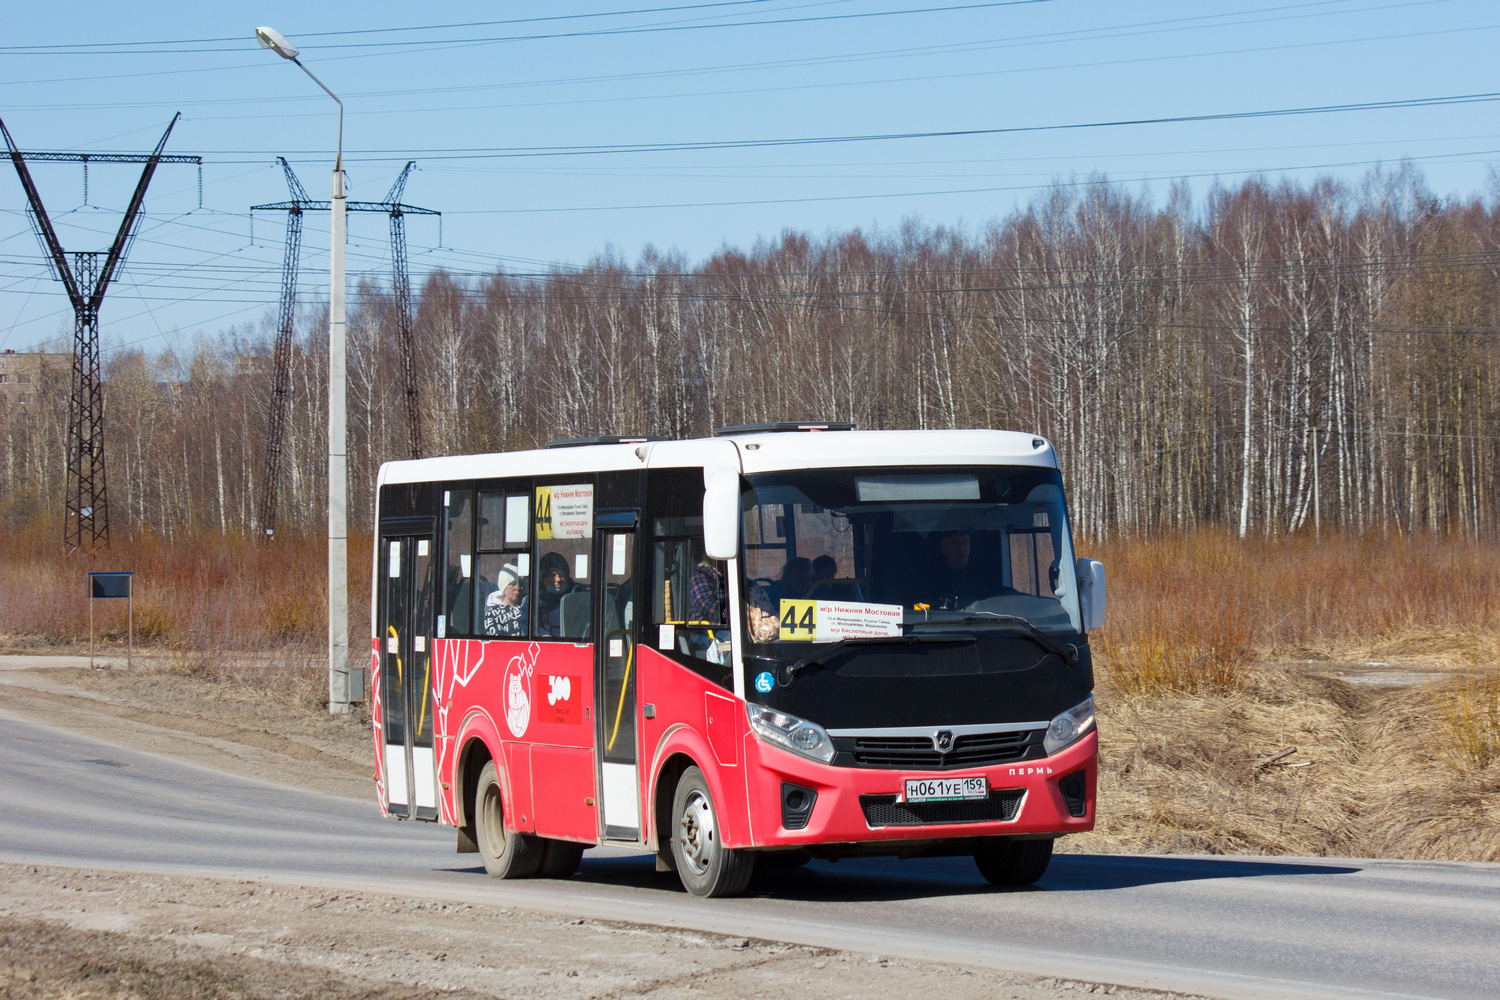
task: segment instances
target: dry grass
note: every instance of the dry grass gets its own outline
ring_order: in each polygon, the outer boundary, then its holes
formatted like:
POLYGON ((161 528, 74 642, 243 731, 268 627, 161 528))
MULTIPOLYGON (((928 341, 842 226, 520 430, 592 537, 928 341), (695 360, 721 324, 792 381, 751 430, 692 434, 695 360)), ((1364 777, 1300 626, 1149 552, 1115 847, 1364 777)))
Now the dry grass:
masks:
MULTIPOLYGON (((326 549, 321 538, 280 537, 270 542, 213 534, 171 539, 150 535, 120 540, 93 561, 80 553, 65 559, 57 533, 42 527, 24 531, 0 530, 0 639, 15 648, 79 648, 88 642, 90 608, 85 595, 86 573, 95 570, 129 570, 135 572, 134 626, 137 645, 170 651, 185 670, 214 669, 214 664, 247 652, 285 654, 314 653, 326 643, 326 549)), ((353 636, 368 635, 369 538, 356 536, 350 539, 350 623, 353 636)), ((126 601, 94 601, 95 642, 124 646, 127 626, 126 601)))
POLYGON ((1500 760, 1500 669, 1492 665, 1486 668, 1466 672, 1458 678, 1439 685, 1431 692, 1432 707, 1442 738, 1436 754, 1458 772, 1482 772, 1500 760))
POLYGON ((1484 766, 1453 766, 1458 753, 1449 722, 1433 707, 1444 699, 1433 687, 1367 692, 1331 677, 1254 667, 1247 669, 1237 690, 1124 697, 1104 692, 1099 701, 1101 740, 1099 825, 1095 832, 1065 841, 1066 849, 1232 854, 1239 853, 1500 861, 1500 758, 1492 756, 1484 766))
POLYGON ((1154 608, 1128 628, 1104 631, 1099 637, 1097 651, 1107 666, 1113 689, 1126 694, 1163 694, 1171 692, 1225 691, 1239 687, 1252 652, 1253 627, 1244 611, 1230 607, 1184 616, 1170 616, 1160 608, 1154 608))
POLYGON ((1110 541, 1089 547, 1109 569, 1110 620, 1097 639, 1101 673, 1113 690, 1127 694, 1233 689, 1241 684, 1245 665, 1255 659, 1415 659, 1448 666, 1493 662, 1500 657, 1500 544, 1437 536, 1402 538, 1337 535, 1242 541, 1223 531, 1110 541))
POLYGON ((1110 570, 1109 622, 1096 638, 1102 749, 1099 830, 1069 843, 1071 850, 1100 849, 1500 860, 1500 636, 1500 544, 1442 537, 1392 538, 1333 536, 1241 541, 1222 531, 1108 542, 1091 548, 1110 570), (1312 672, 1326 660, 1377 660, 1464 673, 1414 690, 1369 692, 1312 672), (1297 660, 1295 671, 1275 665, 1297 660))

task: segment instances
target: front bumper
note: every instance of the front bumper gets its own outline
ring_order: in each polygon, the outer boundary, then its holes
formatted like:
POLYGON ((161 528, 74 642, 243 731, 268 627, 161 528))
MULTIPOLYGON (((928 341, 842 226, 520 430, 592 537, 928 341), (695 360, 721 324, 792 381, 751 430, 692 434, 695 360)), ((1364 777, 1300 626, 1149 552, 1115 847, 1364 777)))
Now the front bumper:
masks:
POLYGON ((1003 836, 1052 835, 1089 831, 1094 827, 1098 734, 1092 731, 1076 743, 1045 759, 936 773, 932 771, 837 767, 809 760, 746 735, 746 754, 760 765, 746 768, 753 847, 767 847, 1003 836), (906 778, 962 777, 985 775, 991 791, 990 807, 966 808, 958 802, 923 808, 903 808, 900 798, 906 778), (791 830, 782 825, 782 782, 813 789, 818 796, 804 827, 791 830), (1083 816, 1071 816, 1061 783, 1081 773, 1083 784, 1083 816))

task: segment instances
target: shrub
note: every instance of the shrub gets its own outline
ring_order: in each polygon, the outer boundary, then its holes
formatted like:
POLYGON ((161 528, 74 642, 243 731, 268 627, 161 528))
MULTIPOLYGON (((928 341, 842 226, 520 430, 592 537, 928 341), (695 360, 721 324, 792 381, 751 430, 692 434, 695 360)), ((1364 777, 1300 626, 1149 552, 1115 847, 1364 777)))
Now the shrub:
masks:
POLYGON ((1490 667, 1466 672, 1458 678, 1433 688, 1431 696, 1442 740, 1432 749, 1438 758, 1458 771, 1482 771, 1500 759, 1500 668, 1490 667))

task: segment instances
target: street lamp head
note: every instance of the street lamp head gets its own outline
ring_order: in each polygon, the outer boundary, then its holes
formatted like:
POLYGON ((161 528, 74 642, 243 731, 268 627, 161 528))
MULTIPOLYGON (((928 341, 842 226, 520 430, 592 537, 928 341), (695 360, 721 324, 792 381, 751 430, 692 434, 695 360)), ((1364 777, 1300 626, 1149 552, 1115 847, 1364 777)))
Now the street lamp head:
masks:
POLYGON ((295 61, 300 51, 273 28, 262 26, 256 28, 256 38, 258 43, 262 48, 271 49, 283 58, 295 61))

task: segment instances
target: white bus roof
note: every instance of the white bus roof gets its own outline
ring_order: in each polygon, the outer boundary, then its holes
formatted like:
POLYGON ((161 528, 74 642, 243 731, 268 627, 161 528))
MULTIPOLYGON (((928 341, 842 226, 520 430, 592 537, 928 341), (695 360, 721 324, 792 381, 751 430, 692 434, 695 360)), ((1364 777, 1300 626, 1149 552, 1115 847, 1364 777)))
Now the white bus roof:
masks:
POLYGON ((1057 456, 1051 444, 1037 435, 995 430, 916 430, 860 431, 751 431, 720 437, 634 443, 587 445, 391 462, 381 466, 377 482, 385 484, 550 475, 655 468, 737 465, 744 474, 805 469, 897 466, 1014 465, 1057 468, 1057 456))

